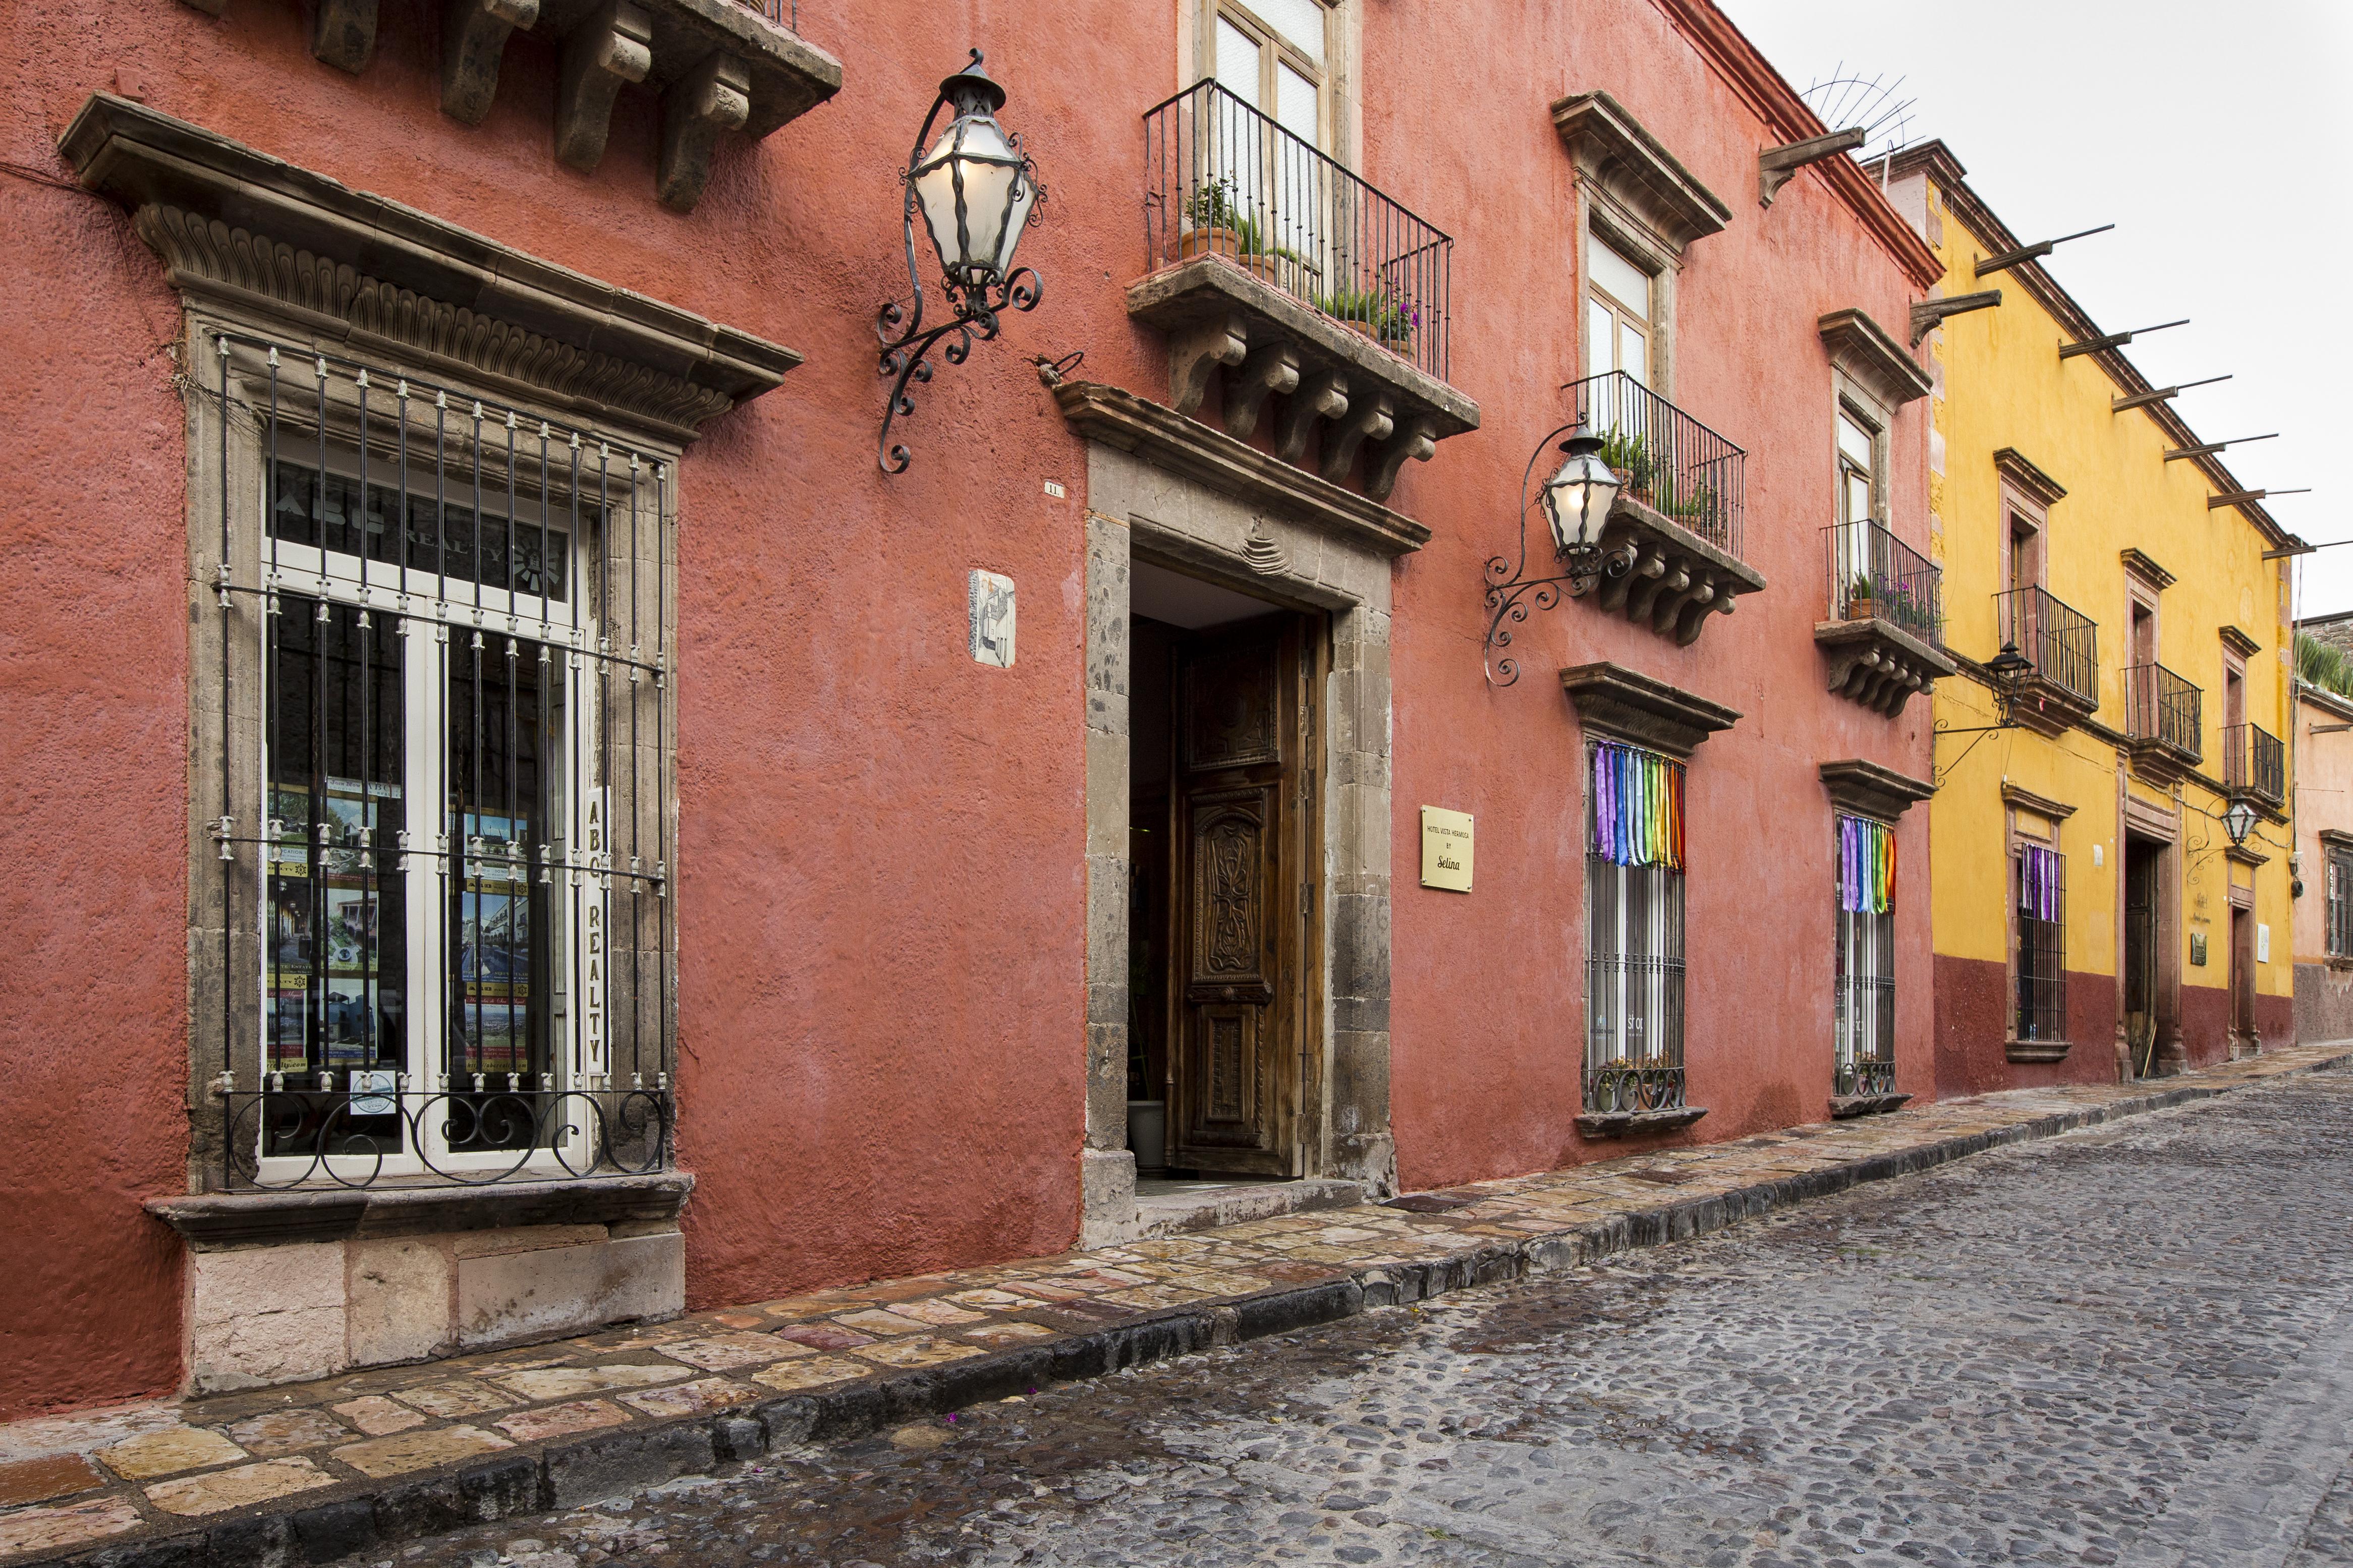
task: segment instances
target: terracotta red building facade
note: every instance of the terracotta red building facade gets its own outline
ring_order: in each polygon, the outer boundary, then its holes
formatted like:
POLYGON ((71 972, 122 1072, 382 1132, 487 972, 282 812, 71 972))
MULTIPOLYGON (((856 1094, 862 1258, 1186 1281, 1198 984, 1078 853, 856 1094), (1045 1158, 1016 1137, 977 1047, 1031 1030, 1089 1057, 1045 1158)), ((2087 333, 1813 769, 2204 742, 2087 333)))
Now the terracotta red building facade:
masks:
MULTIPOLYGON (((0 1340, 6 1414, 312 1376, 834 1283, 1032 1255, 1189 1221, 1171 1171, 1278 1203, 1368 1198, 1867 1110, 1931 1092, 1926 687, 1945 672, 1927 552, 1926 384, 1907 326, 1937 262, 1849 159, 1768 64, 1704 0, 1461 9, 1362 0, 755 9, 712 0, 527 6, 228 0, 223 7, 50 5, 21 19, 1 184, 19 279, 4 311, 10 423, 33 447, 7 525, 4 772, 12 798, 0 1049, 31 1151, 14 1182, 24 1273, 0 1340), (914 129, 976 47, 1049 194, 1019 245, 1044 298, 909 390, 904 473, 878 461, 877 308, 908 294, 900 181, 914 129), (1582 423, 1623 487, 1573 595, 1532 491, 1582 423), (1424 885, 1425 806, 1470 817, 1471 888, 1424 885)), ((936 323, 939 268, 919 223, 915 255, 936 323)))

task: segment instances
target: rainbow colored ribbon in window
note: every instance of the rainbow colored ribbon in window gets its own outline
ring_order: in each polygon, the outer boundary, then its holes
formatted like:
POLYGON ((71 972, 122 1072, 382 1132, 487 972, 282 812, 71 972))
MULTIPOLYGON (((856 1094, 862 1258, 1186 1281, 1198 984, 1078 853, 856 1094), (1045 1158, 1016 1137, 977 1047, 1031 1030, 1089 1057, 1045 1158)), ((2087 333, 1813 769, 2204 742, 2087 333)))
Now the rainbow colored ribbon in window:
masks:
POLYGON ((1841 816, 1838 819, 1840 866, 1840 908, 1846 912, 1884 914, 1892 911, 1894 894, 1896 850, 1893 831, 1883 824, 1863 818, 1841 816))
POLYGON ((1591 854, 1621 866, 1659 865, 1679 872, 1684 868, 1684 770, 1680 763, 1654 752, 1611 742, 1598 742, 1592 747, 1591 854))
POLYGON ((2042 921, 2058 921, 2063 873, 2059 854, 2052 849, 2021 845, 2021 907, 2025 913, 2042 921))

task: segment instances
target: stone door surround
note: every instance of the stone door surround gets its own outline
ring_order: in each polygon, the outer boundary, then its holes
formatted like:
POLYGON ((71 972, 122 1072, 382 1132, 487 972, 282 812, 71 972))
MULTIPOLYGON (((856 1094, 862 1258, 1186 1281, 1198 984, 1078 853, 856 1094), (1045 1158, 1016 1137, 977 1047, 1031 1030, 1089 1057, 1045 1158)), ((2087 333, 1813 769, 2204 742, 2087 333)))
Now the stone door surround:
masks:
POLYGON ((1323 968, 1320 1019, 1307 1019, 1306 1036, 1322 1046, 1302 1114, 1307 1175, 1356 1180, 1378 1196, 1396 1190, 1389 1110, 1390 745, 1389 626, 1392 561, 1428 536, 1409 520, 1296 469, 1277 467, 1235 439, 1113 388, 1075 382, 1054 389, 1069 423, 1089 439, 1086 600, 1088 1095, 1080 1246, 1110 1245, 1137 1235, 1134 1161, 1126 1147, 1129 901, 1131 562, 1142 558, 1330 618, 1331 665, 1318 700, 1321 857, 1311 868, 1324 938, 1307 955, 1323 968))

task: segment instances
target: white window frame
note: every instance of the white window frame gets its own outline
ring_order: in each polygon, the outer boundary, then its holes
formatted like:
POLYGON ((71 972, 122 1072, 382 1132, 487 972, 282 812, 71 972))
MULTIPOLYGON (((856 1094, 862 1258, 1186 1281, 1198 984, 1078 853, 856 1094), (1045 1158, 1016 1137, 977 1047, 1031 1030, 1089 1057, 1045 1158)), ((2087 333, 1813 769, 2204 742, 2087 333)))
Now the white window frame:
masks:
MULTIPOLYGON (((676 828, 674 803, 675 444, 636 426, 581 419, 572 401, 480 384, 445 365, 404 365, 380 344, 358 363, 339 344, 314 348, 272 314, 205 307, 188 314, 191 733, 198 765, 189 800, 191 966, 188 1070, 205 1116, 193 1130, 193 1182, 234 1190, 348 1188, 385 1180, 469 1183, 638 1174, 670 1167, 677 933, 670 902, 676 828), (420 897, 409 865, 402 888, 408 963, 397 1053, 401 1147, 385 1152, 261 1153, 272 1093, 318 1098, 321 1064, 334 1099, 380 1100, 383 1091, 348 1081, 343 1056, 276 1077, 269 1048, 270 901, 264 858, 274 851, 267 743, 271 595, 313 605, 322 594, 332 605, 408 620, 401 637, 405 850, 441 877, 439 745, 416 727, 439 707, 443 638, 514 637, 549 646, 565 697, 563 814, 547 821, 542 870, 577 891, 551 899, 549 963, 564 965, 565 1013, 551 1019, 544 1073, 521 1073, 513 1090, 562 1137, 453 1154, 437 1123, 451 973, 445 949, 457 906, 438 889, 420 897), (328 472, 356 481, 364 363, 369 489, 397 489, 396 397, 414 382, 407 458, 411 499, 428 495, 438 439, 451 507, 470 507, 478 397, 485 522, 506 512, 505 468, 512 410, 520 533, 531 535, 541 422, 551 431, 547 496, 571 541, 565 600, 481 584, 420 569, 349 552, 269 535, 271 458, 317 471, 323 422, 328 472), (569 520, 571 435, 581 437, 580 529, 569 520), (333 369, 323 387, 314 370, 322 353, 333 369)), ((509 1093, 503 1070, 480 1086, 453 1079, 453 1097, 509 1093)), ((371 1033, 389 1023, 373 998, 371 1033)))
MULTIPOLYGON (((438 739, 449 721, 448 679, 463 647, 477 632, 545 645, 560 655, 565 704, 558 754, 596 755, 595 697, 585 652, 598 646, 597 606, 584 605, 591 551, 566 523, 565 597, 558 602, 480 583, 451 580, 431 572, 276 538, 269 530, 269 478, 255 486, 254 521, 281 616, 322 600, 377 615, 397 612, 403 648, 403 820, 398 828, 414 847, 448 845, 441 814, 450 784, 441 769, 452 748, 438 739)), ((468 1085, 440 1070, 447 1061, 446 971, 453 910, 441 855, 413 852, 402 858, 408 975, 404 984, 401 1105, 431 1146, 383 1155, 269 1155, 252 1151, 264 1185, 288 1185, 317 1163, 322 1180, 501 1171, 516 1166, 515 1151, 464 1152, 448 1148, 442 1117, 422 1113, 439 1094, 533 1088, 512 1074, 488 1073, 490 1082, 468 1085)), ((606 956, 582 936, 610 928, 610 887, 591 869, 572 872, 575 898, 553 897, 549 922, 554 1018, 541 1090, 598 1087, 610 1073, 604 1038, 590 1037, 591 1023, 601 1025, 602 988, 586 972, 606 956)), ((591 816, 602 817, 602 789, 564 791, 561 841, 590 858, 604 853, 591 834, 591 816)), ((269 946, 269 860, 314 860, 316 846, 299 833, 285 837, 256 868, 265 955, 269 946)), ((575 1118, 563 1142, 534 1149, 522 1165, 554 1175, 580 1161, 589 1131, 575 1118)), ((482 514, 495 507, 510 531, 541 521, 542 504, 484 493, 482 514)), ((283 427, 293 447, 278 459, 317 473, 316 423, 283 427)), ((269 1057, 272 965, 265 956, 257 973, 264 1070, 274 1068, 269 1057)), ((357 452, 329 437, 328 472, 356 485, 361 478, 357 452)), ((436 475, 412 461, 406 474, 411 495, 432 494, 436 475)), ((396 488, 398 468, 370 462, 369 488, 396 488)), ((256 738, 264 785, 270 776, 267 722, 256 738)), ((263 658, 262 712, 277 700, 266 675, 279 661, 263 658)), ((301 1076, 272 1071, 272 1084, 302 1089, 301 1076)), ((503 458, 486 439, 480 456, 485 468, 503 458)), ((471 486, 450 502, 472 507, 471 486)))

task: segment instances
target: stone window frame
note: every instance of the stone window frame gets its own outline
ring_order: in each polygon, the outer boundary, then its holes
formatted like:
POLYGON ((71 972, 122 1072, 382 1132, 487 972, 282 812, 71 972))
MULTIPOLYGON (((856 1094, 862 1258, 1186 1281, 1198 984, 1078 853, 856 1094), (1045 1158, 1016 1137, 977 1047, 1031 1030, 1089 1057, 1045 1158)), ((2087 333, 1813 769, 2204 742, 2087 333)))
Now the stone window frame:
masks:
MULTIPOLYGON (((191 728, 188 764, 189 1196, 150 1205, 193 1243, 265 1241, 358 1226, 364 1215, 393 1203, 416 1225, 436 1223, 423 1211, 470 1192, 463 1224, 496 1223, 496 1213, 530 1210, 529 1181, 491 1196, 477 1189, 344 1188, 330 1220, 308 1194, 206 1194, 227 1145, 218 1075, 237 1069, 236 1041, 251 1042, 258 1091, 259 985, 243 1002, 222 971, 259 973, 259 910, 221 907, 221 850, 258 855, 259 847, 214 837, 228 801, 259 802, 259 680, 233 662, 234 648, 261 644, 221 628, 240 600, 259 598, 259 463, 222 414, 208 333, 219 329, 411 376, 504 407, 541 411, 559 428, 603 431, 670 470, 706 422, 775 387, 802 358, 796 352, 600 281, 277 159, 202 127, 110 93, 89 98, 59 139, 59 150, 86 187, 130 209, 129 229, 154 253, 184 313, 174 348, 188 416, 187 531, 191 728), (219 580, 223 498, 234 521, 227 584, 219 580)), ((666 595, 643 626, 613 626, 640 649, 676 647, 677 514, 658 502, 651 521, 666 595)), ((637 756, 630 775, 636 796, 656 800, 652 842, 675 843, 675 772, 654 762, 670 741, 676 704, 666 701, 656 750, 637 756)), ((675 1211, 687 1183, 660 1173, 587 1181, 605 1206, 675 1211)), ((662 1037, 675 1042, 676 921, 646 950, 659 974, 635 976, 662 1037)))
POLYGON ((1598 241, 1610 247, 1650 277, 1650 294, 1644 385, 1666 402, 1672 402, 1676 336, 1676 279, 1682 265, 1679 253, 1602 191, 1580 187, 1576 266, 1578 301, 1577 379, 1585 379, 1590 350, 1585 340, 1589 316, 1583 304, 1599 291, 1590 260, 1591 247, 1598 241))
POLYGON ((1554 122, 1570 154, 1574 183, 1572 257, 1577 353, 1572 362, 1582 380, 1584 368, 1585 303, 1592 286, 1588 246, 1596 233, 1652 277, 1650 391, 1672 404, 1677 333, 1677 280, 1690 244, 1728 227, 1732 212, 1608 91, 1595 90, 1562 99, 1551 107, 1554 122))
MULTIPOLYGON (((1362 162, 1361 124, 1357 96, 1362 26, 1361 0, 1311 0, 1325 11, 1324 58, 1314 68, 1319 87, 1319 117, 1321 151, 1350 170, 1359 170, 1362 162)), ((1221 11, 1240 11, 1250 29, 1272 36, 1275 30, 1254 15, 1248 0, 1177 0, 1176 87, 1180 90, 1215 78, 1215 23, 1221 11)))
POLYGON ((2005 1053, 2012 1059, 2062 1059, 2073 1047, 2067 1031, 2065 853, 2062 842, 2062 826, 2076 807, 2004 785, 2005 932, 2005 989, 2002 1016, 2005 1053), (2023 1040, 2018 1032, 2018 1002, 2023 931, 2021 911, 2023 848, 2029 846, 2050 850, 2059 858, 2062 882, 2058 985, 2061 1038, 2054 1040, 2023 1040))
MULTIPOLYGON (((260 833, 253 814, 262 798, 268 541, 263 528, 269 454, 255 412, 262 398, 261 343, 281 345, 280 459, 314 461, 322 417, 331 451, 358 440, 358 397, 348 378, 332 379, 322 411, 308 363, 287 351, 348 358, 348 344, 325 341, 296 313, 253 301, 192 297, 185 305, 180 355, 190 458, 186 508, 190 616, 189 926, 189 1191, 340 1191, 347 1182, 322 1166, 285 1187, 280 1168, 258 1168, 260 1183, 233 1184, 227 1173, 234 1113, 222 1095, 265 1085, 260 990, 240 983, 248 967, 259 975, 262 883, 258 845, 236 851, 227 943, 223 936, 221 823, 236 840, 260 833), (225 516, 231 553, 220 557, 225 516)), ((630 755, 617 682, 596 729, 614 734, 609 756, 631 783, 581 784, 631 802, 639 842, 656 847, 652 907, 641 894, 626 948, 614 941, 608 968, 625 950, 641 969, 628 979, 633 1048, 650 1032, 657 1043, 651 1062, 638 1053, 632 1082, 600 1087, 597 1093, 647 1090, 666 1100, 675 1066, 677 922, 664 907, 676 880, 675 700, 629 696, 650 736, 630 755)), ((620 601, 599 605, 590 625, 609 650, 676 650, 676 486, 677 444, 621 437, 617 424, 583 431, 661 465, 648 485, 653 509, 638 520, 660 554, 635 564, 652 614, 633 616, 620 601)), ((580 430, 578 415, 413 357, 386 353, 362 361, 382 394, 406 378, 448 389, 456 406, 463 396, 580 430)), ((607 521, 596 531, 597 558, 575 540, 575 591, 625 580, 632 546, 607 521)), ((410 998, 429 994, 448 979, 441 956, 411 954, 410 998)), ((516 1173, 533 1181, 570 1179, 553 1152, 529 1156, 516 1173)), ((430 1179, 413 1149, 386 1158, 383 1174, 402 1180, 430 1179)), ((605 928, 617 931, 630 902, 617 876, 604 892, 605 928)), ((504 462, 503 424, 483 430, 480 455, 493 466, 504 462)), ((387 398, 374 400, 373 447, 396 426, 387 398)), ((301 595, 308 580, 282 573, 280 598, 301 595)), ((473 437, 452 430, 446 451, 471 451, 473 437)), ((623 986, 613 974, 605 994, 617 1012, 623 986)), ((429 1091, 430 1078, 406 1089, 405 1101, 429 1091)), ((567 1068, 563 1091, 589 1091, 567 1068)), ((505 617, 492 613, 482 627, 499 633, 505 617)), ((402 1051, 405 1073, 421 1047, 402 1051)))
POLYGON ((2333 963, 2353 963, 2353 834, 2325 828, 2318 833, 2323 864, 2324 956, 2333 963))
POLYGON ((1996 579, 2004 593, 2024 587, 2047 589, 2050 557, 2050 512, 2067 492, 2041 469, 2012 448, 2006 447, 1994 454, 2001 528, 1997 537, 1996 579), (2012 581, 2010 542, 2021 521, 2034 534, 2033 581, 2022 584, 2012 581))

